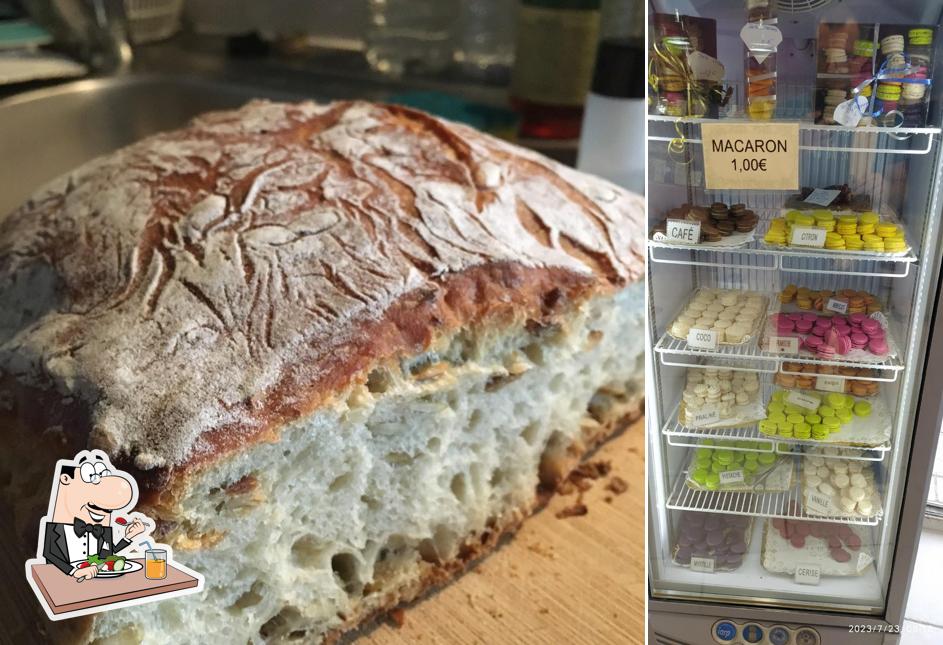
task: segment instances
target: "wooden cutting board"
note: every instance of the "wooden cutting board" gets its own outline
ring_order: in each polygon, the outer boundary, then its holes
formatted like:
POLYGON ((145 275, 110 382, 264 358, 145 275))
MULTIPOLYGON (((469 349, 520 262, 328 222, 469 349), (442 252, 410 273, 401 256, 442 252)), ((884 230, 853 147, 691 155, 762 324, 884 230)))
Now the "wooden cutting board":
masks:
POLYGON ((588 515, 557 519, 556 512, 576 502, 576 495, 555 496, 545 508, 527 521, 513 538, 456 581, 405 610, 403 626, 383 623, 354 642, 358 645, 401 645, 418 643, 469 644, 513 644, 556 643, 597 645, 644 642, 645 581, 644 536, 644 417, 598 450, 589 461, 611 460, 613 472, 597 481, 583 496, 588 515), (630 485, 627 492, 616 496, 604 488, 612 475, 618 475, 630 485))

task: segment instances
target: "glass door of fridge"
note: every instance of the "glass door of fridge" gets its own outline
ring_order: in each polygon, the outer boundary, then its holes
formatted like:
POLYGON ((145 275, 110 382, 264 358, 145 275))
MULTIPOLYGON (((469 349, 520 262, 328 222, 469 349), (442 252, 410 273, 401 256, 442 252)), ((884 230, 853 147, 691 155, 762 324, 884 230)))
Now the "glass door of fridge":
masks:
POLYGON ((932 84, 933 58, 939 59, 941 2, 778 3, 774 23, 782 31, 772 85, 759 83, 770 69, 751 71, 740 30, 763 0, 734 1, 655 1, 649 27, 652 80, 649 124, 649 382, 648 386, 650 575, 652 596, 880 615, 884 611, 905 480, 929 314, 928 303, 939 259, 941 166, 938 91, 932 84), (745 123, 767 118, 799 123, 799 191, 706 190, 700 126, 710 122, 745 123), (919 79, 905 95, 924 99, 903 105, 887 98, 909 83, 888 83, 886 59, 896 53, 901 42, 909 77, 919 79), (853 87, 872 95, 859 102, 857 125, 835 123, 834 96, 854 101, 853 87), (793 229, 807 227, 829 232, 824 248, 797 247, 790 238, 793 229), (701 234, 697 244, 667 236, 666 220, 698 222, 701 234), (714 65, 705 56, 724 64, 723 80, 697 76, 714 65), (690 330, 714 332, 704 339, 690 330))

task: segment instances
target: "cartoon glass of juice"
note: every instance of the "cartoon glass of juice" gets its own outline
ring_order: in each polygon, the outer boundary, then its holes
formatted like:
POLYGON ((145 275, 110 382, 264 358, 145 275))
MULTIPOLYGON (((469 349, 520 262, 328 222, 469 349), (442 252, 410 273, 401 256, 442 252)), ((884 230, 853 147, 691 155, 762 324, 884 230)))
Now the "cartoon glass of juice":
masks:
POLYGON ((145 561, 145 577, 148 579, 164 579, 167 575, 167 555, 166 550, 160 549, 154 549, 145 551, 146 560, 145 561))

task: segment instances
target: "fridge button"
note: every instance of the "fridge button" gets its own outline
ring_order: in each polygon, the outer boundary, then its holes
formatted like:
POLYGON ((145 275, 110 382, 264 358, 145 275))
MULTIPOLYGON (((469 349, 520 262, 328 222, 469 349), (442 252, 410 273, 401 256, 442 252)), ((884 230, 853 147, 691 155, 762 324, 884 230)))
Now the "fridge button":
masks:
POLYGON ((713 629, 714 639, 719 643, 728 643, 733 641, 737 634, 737 629, 736 625, 728 621, 720 621, 715 624, 713 629))
POLYGON ((768 637, 771 645, 788 645, 790 638, 790 633, 787 628, 780 626, 775 626, 770 629, 768 637))
POLYGON ((796 632, 795 639, 796 645, 820 645, 820 638, 818 632, 809 627, 801 627, 796 632))
POLYGON ((753 624, 746 624, 742 630, 742 637, 747 643, 752 644, 762 642, 764 635, 763 629, 759 625, 753 624))

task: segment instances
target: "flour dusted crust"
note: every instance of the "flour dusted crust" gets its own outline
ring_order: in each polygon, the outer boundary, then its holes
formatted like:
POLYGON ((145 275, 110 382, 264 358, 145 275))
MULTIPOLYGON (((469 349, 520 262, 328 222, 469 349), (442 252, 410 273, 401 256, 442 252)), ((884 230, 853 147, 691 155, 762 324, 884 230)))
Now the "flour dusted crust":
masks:
POLYGON ((65 431, 81 434, 77 441, 104 449, 137 473, 145 494, 165 487, 180 475, 253 442, 276 439, 280 426, 323 405, 381 362, 420 352, 436 338, 467 326, 546 319, 559 307, 640 279, 643 268, 642 201, 618 188, 472 130, 405 108, 359 102, 282 104, 255 101, 238 110, 204 115, 182 130, 155 136, 92 162, 48 185, 21 208, 0 221, 0 368, 21 387, 55 394, 85 416, 65 431))

